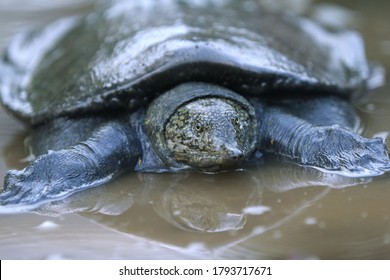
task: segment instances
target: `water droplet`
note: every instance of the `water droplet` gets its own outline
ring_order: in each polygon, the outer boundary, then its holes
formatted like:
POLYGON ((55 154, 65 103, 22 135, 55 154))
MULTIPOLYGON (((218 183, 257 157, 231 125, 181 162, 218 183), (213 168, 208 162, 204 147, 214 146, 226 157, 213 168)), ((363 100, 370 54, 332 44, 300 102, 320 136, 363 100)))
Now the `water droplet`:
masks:
POLYGON ((258 235, 264 233, 266 231, 265 227, 261 226, 259 226, 255 227, 252 231, 253 236, 254 235, 258 235))
POLYGON ((363 218, 367 218, 368 216, 368 212, 364 211, 361 213, 361 217, 363 218))
POLYGON ((270 211, 271 208, 267 206, 259 205, 257 206, 249 206, 244 208, 243 211, 244 214, 253 215, 260 215, 268 211, 270 211))
POLYGON ((43 222, 39 225, 36 227, 36 229, 41 230, 51 230, 59 227, 61 225, 57 225, 59 224, 52 222, 54 221, 45 221, 43 222))
POLYGON ((318 223, 317 219, 314 217, 308 217, 304 220, 304 224, 309 225, 314 225, 318 223))
POLYGON ((201 242, 192 242, 191 244, 190 242, 186 248, 187 249, 190 251, 197 252, 203 252, 208 251, 206 244, 201 242))

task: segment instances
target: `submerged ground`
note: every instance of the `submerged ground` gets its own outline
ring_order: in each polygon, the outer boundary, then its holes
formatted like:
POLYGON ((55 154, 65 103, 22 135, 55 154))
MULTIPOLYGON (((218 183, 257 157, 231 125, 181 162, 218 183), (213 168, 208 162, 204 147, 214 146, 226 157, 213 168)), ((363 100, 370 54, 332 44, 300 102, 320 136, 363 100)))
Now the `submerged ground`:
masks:
MULTIPOLYGON (((214 176, 190 173, 157 175, 149 174, 133 174, 124 176, 108 185, 77 194, 63 201, 42 207, 33 213, 0 214, 0 259, 55 259, 70 258, 80 259, 133 258, 137 259, 190 258, 219 258, 346 259, 390 259, 390 175, 363 179, 349 179, 334 175, 326 175, 314 170, 278 163, 268 163, 262 168, 245 172, 227 173, 214 176)), ((284 1, 297 10, 306 10, 319 19, 334 22, 341 20, 362 32, 367 46, 368 57, 381 63, 387 70, 390 79, 390 21, 388 17, 389 1, 333 1, 347 9, 336 9, 332 6, 322 6, 321 10, 312 7, 309 0, 284 1)), ((20 0, 0 0, 0 49, 4 48, 13 33, 25 27, 50 21, 63 15, 87 11, 90 7, 90 2, 33 0, 26 4, 20 0)), ((0 115, 0 178, 4 177, 6 170, 23 168, 27 154, 23 149, 23 142, 28 133, 24 127, 1 110, 0 115)), ((390 84, 376 91, 371 99, 359 102, 356 106, 362 120, 363 134, 368 137, 375 135, 387 135, 390 131, 390 84)))

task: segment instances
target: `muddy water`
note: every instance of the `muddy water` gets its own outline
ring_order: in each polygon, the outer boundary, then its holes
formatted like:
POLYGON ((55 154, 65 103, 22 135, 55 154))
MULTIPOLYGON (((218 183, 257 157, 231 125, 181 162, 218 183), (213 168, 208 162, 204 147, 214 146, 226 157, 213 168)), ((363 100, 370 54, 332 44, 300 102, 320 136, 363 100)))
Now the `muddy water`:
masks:
MULTIPOLYGON (((0 259, 61 259, 65 258, 88 259, 107 259, 134 258, 138 259, 215 258, 348 259, 390 259, 390 175, 363 179, 349 179, 287 164, 267 162, 262 168, 245 171, 215 175, 204 175, 189 173, 155 175, 151 174, 128 174, 107 185, 76 194, 62 201, 43 206, 31 213, 0 215, 0 259)), ((294 2, 295 10, 309 12, 330 23, 341 20, 362 32, 367 44, 367 52, 370 59, 378 61, 390 71, 390 21, 387 14, 390 9, 390 1, 341 1, 346 10, 334 10, 331 5, 319 10, 309 5, 309 0, 298 0, 294 2)), ((28 2, 19 0, 0 0, 0 49, 4 48, 11 35, 22 28, 50 21, 60 16, 87 11, 90 7, 89 2, 71 1, 56 1, 32 0, 28 2)), ((27 129, 0 110, 0 177, 3 178, 7 169, 24 167, 27 154, 23 148, 23 141, 27 134, 27 129)), ((370 137, 376 134, 383 135, 390 131, 390 84, 376 91, 372 98, 356 105, 363 124, 363 134, 370 137)))

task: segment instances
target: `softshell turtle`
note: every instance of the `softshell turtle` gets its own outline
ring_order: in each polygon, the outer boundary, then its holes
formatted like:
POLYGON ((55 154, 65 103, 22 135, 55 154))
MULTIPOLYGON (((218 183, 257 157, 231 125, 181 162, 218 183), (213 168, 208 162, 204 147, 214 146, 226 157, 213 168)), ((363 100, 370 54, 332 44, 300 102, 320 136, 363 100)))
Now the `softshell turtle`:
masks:
POLYGON ((373 69, 366 60, 362 40, 355 32, 340 30, 328 30, 307 19, 264 11, 255 1, 192 1, 168 0, 164 1, 119 1, 84 17, 74 17, 60 20, 40 29, 23 33, 12 41, 1 61, 0 68, 0 88, 2 102, 7 109, 33 127, 30 145, 32 153, 36 158, 22 171, 11 170, 6 175, 3 192, 0 196, 0 204, 28 204, 61 197, 72 192, 104 183, 126 170, 151 171, 158 172, 192 168, 207 172, 238 168, 254 162, 263 154, 277 155, 301 164, 353 176, 368 176, 381 174, 390 168, 388 154, 382 138, 366 139, 353 132, 358 119, 349 103, 351 97, 365 92, 370 86, 373 69))

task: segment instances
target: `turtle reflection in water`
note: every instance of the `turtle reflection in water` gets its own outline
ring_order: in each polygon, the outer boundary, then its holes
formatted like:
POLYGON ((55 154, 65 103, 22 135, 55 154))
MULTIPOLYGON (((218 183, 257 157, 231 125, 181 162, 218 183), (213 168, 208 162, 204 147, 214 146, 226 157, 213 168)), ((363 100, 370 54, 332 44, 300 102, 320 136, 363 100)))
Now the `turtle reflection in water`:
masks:
POLYGON ((171 0, 140 3, 121 1, 109 7, 102 7, 90 15, 59 20, 41 29, 23 33, 12 41, 0 65, 0 85, 2 102, 7 109, 34 127, 30 142, 32 154, 37 157, 24 170, 7 172, 0 204, 29 204, 62 197, 75 191, 99 185, 128 170, 160 172, 192 168, 206 172, 212 172, 249 166, 259 159, 259 154, 270 154, 323 170, 353 176, 370 176, 380 174, 390 169, 389 159, 383 139, 365 139, 355 133, 357 118, 349 102, 352 97, 369 90, 375 69, 366 62, 363 45, 358 34, 343 30, 328 30, 306 19, 266 12, 254 2, 251 10, 235 1, 187 1, 171 0))

